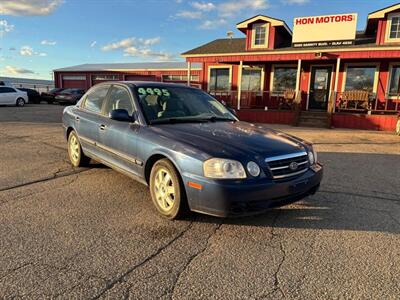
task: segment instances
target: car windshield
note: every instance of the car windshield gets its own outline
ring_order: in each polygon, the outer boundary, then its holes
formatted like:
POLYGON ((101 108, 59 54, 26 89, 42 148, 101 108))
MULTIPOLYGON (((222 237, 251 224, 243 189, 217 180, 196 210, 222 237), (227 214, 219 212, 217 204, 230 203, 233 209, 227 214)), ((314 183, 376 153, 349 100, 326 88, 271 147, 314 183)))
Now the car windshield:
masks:
POLYGON ((172 86, 158 86, 140 86, 135 88, 144 114, 147 120, 151 124, 157 124, 182 122, 237 121, 237 118, 225 107, 218 101, 203 91, 192 88, 172 86))

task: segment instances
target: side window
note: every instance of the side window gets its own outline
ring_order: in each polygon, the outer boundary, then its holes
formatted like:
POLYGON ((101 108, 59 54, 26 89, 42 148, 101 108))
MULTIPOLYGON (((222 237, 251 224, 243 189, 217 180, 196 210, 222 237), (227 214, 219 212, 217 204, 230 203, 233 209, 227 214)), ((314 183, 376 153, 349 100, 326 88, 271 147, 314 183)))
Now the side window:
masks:
POLYGON ((3 87, 1 88, 0 89, 0 93, 15 93, 16 91, 15 89, 8 87, 3 87))
POLYGON ((94 89, 88 94, 87 94, 83 107, 88 110, 96 113, 100 113, 102 109, 102 106, 107 95, 109 88, 109 86, 101 86, 99 87, 94 89))
POLYGON ((129 115, 132 115, 134 110, 131 97, 128 91, 124 88, 116 86, 113 86, 110 93, 109 100, 106 107, 105 112, 106 115, 110 115, 109 114, 112 110, 119 109, 124 109, 128 111, 129 115))

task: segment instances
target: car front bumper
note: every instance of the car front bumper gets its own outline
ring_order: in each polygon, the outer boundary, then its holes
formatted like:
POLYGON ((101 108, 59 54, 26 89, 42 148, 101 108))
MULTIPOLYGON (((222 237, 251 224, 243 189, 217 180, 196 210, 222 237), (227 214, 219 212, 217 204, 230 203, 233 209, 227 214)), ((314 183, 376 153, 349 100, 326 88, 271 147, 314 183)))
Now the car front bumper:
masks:
POLYGON ((319 164, 314 167, 314 170, 309 169, 307 172, 290 180, 282 181, 275 181, 267 178, 258 180, 239 181, 209 180, 205 178, 184 178, 190 209, 194 211, 220 217, 241 216, 250 215, 264 212, 269 209, 289 204, 301 200, 310 195, 314 194, 318 191, 323 174, 323 166, 319 164), (199 183, 203 189, 195 189, 188 186, 189 181, 199 183))

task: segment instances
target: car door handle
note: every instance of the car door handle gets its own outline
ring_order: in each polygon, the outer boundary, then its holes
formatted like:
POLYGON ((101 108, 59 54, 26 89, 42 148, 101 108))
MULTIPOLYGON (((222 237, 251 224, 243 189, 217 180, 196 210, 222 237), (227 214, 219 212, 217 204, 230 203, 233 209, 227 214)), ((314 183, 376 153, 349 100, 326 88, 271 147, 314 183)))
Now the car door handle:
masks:
POLYGON ((81 121, 80 120, 80 119, 77 115, 75 118, 76 123, 77 122, 81 121))
POLYGON ((105 131, 107 126, 103 124, 99 126, 100 130, 104 131, 104 129, 105 131))

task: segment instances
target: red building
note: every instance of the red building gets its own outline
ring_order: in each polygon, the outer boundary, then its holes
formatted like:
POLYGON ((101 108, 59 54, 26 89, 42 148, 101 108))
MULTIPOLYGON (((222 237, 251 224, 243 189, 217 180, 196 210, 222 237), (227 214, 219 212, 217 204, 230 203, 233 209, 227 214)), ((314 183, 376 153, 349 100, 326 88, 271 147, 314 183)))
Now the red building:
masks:
POLYGON ((142 76, 152 80, 183 82, 189 82, 198 86, 237 108, 241 119, 253 122, 279 123, 301 125, 312 125, 381 130, 394 130, 397 119, 396 115, 400 108, 399 86, 400 76, 400 3, 369 14, 364 32, 356 32, 357 22, 357 14, 348 14, 295 18, 293 32, 284 21, 266 16, 259 15, 237 24, 237 29, 244 34, 243 38, 218 39, 182 54, 187 62, 187 66, 181 65, 181 69, 153 68, 120 69, 114 64, 108 68, 94 70, 84 65, 74 69, 67 68, 55 71, 56 85, 62 87, 77 85, 76 76, 80 76, 81 83, 86 88, 101 80, 143 80, 142 76), (182 80, 172 80, 174 75, 182 80))
MULTIPOLYGON (((154 63, 122 63, 100 64, 86 64, 58 69, 54 70, 55 86, 61 88, 78 88, 86 90, 92 86, 100 82, 117 80, 130 81, 158 81, 187 84, 188 80, 188 75, 187 64, 183 62, 158 62, 154 63)), ((192 86, 196 87, 200 87, 201 68, 201 64, 193 64, 190 81, 192 86)))

